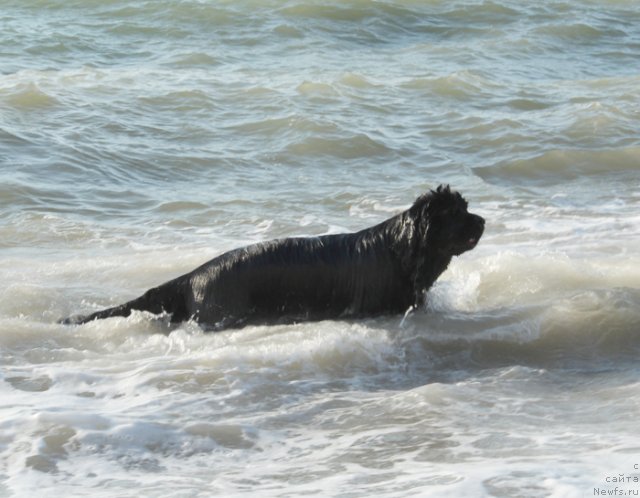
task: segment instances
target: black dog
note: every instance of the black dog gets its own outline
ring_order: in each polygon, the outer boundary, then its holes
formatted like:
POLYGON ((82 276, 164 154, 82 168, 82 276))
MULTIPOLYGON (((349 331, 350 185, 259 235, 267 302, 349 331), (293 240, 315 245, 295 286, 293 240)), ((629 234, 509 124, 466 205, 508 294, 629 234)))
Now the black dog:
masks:
POLYGON ((467 203, 459 193, 450 191, 449 186, 442 186, 417 198, 411 208, 377 225, 358 232, 303 238, 287 238, 253 245, 224 253, 189 273, 151 289, 140 297, 122 305, 82 317, 72 317, 63 322, 81 324, 96 319, 129 315, 132 310, 147 311, 154 314, 167 313, 173 323, 192 319, 201 324, 216 329, 239 327, 249 324, 282 323, 403 313, 424 303, 425 294, 454 257, 474 248, 483 234, 484 218, 467 212, 467 203))

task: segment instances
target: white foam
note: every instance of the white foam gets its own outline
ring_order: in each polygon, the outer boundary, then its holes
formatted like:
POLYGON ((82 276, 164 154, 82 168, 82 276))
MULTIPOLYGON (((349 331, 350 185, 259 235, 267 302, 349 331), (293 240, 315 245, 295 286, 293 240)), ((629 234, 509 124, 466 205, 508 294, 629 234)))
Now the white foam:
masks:
POLYGON ((205 248, 181 255, 172 248, 139 248, 138 252, 55 263, 15 261, 0 266, 12 286, 6 289, 0 321, 3 368, 1 387, 6 404, 0 426, 0 448, 8 489, 28 496, 46 487, 70 494, 90 487, 97 496, 109 496, 131 486, 144 494, 161 496, 166 489, 219 491, 227 496, 300 494, 321 488, 329 494, 355 488, 378 495, 481 496, 516 488, 546 495, 572 496, 601 484, 608 472, 624 472, 628 453, 601 460, 612 446, 627 452, 638 442, 624 430, 625 419, 633 420, 635 387, 615 375, 597 386, 554 369, 576 359, 570 352, 595 341, 612 346, 592 317, 631 331, 638 318, 635 306, 636 261, 603 255, 574 258, 556 250, 538 251, 497 250, 490 237, 485 251, 473 251, 457 259, 431 292, 428 312, 409 315, 402 327, 399 316, 351 323, 331 321, 292 326, 256 327, 207 335, 193 323, 170 329, 143 313, 68 328, 45 319, 68 306, 70 297, 59 288, 79 271, 87 278, 98 267, 100 275, 86 287, 94 293, 104 286, 120 290, 128 275, 136 288, 143 289, 157 267, 168 274, 205 256, 205 248), (519 361, 547 347, 566 356, 554 364, 501 366, 502 359, 482 345, 496 343, 519 361), (28 267, 22 283, 15 282, 15 267, 28 267), (573 419, 576 405, 581 408, 581 425, 573 419), (526 345, 521 350, 509 349, 509 344, 526 345), (486 370, 473 368, 476 361, 486 365, 486 370), (28 313, 25 304, 42 311, 28 313), (606 423, 609 433, 599 437, 606 423))

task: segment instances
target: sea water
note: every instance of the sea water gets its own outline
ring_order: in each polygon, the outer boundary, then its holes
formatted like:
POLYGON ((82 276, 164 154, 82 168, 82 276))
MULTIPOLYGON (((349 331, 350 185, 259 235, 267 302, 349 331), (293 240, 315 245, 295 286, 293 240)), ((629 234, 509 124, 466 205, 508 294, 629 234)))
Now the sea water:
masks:
POLYGON ((640 495, 640 7, 634 0, 451 1, 201 0, 0 0, 0 496, 185 497, 197 496, 574 497, 640 495), (359 230, 388 218, 440 183, 450 183, 488 223, 479 247, 455 259, 429 293, 427 308, 409 316, 258 327, 209 334, 190 322, 173 328, 143 313, 71 327, 57 324, 58 318, 121 303, 234 247, 274 238, 359 230))

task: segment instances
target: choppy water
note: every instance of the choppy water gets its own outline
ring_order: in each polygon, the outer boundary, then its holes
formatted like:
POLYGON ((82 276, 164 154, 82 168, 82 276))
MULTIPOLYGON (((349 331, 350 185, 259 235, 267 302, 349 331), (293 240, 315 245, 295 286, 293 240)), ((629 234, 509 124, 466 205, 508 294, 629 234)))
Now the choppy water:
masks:
POLYGON ((125 1, 0 0, 0 496, 416 496, 593 497, 596 489, 639 494, 640 414, 640 10, 636 1, 413 1, 409 0, 125 1), (441 183, 451 183, 488 222, 479 247, 455 261, 431 292, 429 309, 402 322, 399 316, 353 323, 336 321, 205 334, 191 323, 170 331, 141 314, 74 327, 56 325, 58 317, 122 302, 231 248, 257 240, 360 229, 407 207, 418 194, 441 183))

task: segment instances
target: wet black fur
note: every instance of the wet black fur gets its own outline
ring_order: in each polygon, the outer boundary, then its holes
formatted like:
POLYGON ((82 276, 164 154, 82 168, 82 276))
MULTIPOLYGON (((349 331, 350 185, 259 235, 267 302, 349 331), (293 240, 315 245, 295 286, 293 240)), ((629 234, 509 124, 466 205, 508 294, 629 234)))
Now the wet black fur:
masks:
POLYGON ((168 314, 173 323, 192 319, 208 328, 219 329, 254 324, 287 323, 302 321, 359 317, 401 313, 423 304, 426 292, 447 267, 453 257, 475 247, 484 230, 484 219, 467 212, 467 203, 459 193, 451 191, 447 185, 420 196, 409 209, 375 226, 353 233, 273 240, 229 251, 188 273, 147 291, 144 295, 125 304, 86 316, 68 318, 65 323, 85 323, 95 319, 129 315, 134 310, 168 314))

